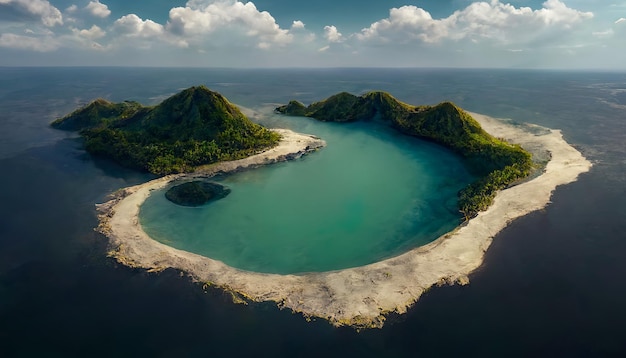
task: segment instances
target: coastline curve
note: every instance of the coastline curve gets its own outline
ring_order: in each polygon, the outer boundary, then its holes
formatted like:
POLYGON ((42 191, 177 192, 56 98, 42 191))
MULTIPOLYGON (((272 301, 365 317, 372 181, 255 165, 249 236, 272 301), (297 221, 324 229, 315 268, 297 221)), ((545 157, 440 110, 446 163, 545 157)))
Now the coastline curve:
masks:
POLYGON ((288 308, 305 316, 323 318, 336 326, 348 325, 358 328, 383 327, 387 313, 404 313, 433 285, 469 283, 468 275, 482 264, 483 258, 495 235, 515 219, 546 206, 557 186, 573 182, 580 174, 590 170, 591 164, 583 155, 564 140, 560 131, 536 126, 516 126, 481 114, 471 113, 484 129, 494 136, 519 145, 547 162, 543 173, 532 179, 498 192, 491 206, 461 226, 430 243, 389 259, 363 266, 335 271, 293 275, 266 274, 240 270, 213 259, 176 249, 151 239, 142 229, 138 219, 140 207, 153 190, 159 189, 176 180, 204 177, 296 158, 324 146, 324 141, 314 136, 300 134, 287 130, 277 130, 283 138, 277 147, 244 159, 208 165, 191 174, 170 175, 135 186, 119 190, 110 201, 97 205, 100 223, 97 229, 108 238, 112 249, 108 254, 124 265, 155 271, 171 268, 181 269, 198 281, 215 285, 251 301, 274 301, 282 308, 288 308))

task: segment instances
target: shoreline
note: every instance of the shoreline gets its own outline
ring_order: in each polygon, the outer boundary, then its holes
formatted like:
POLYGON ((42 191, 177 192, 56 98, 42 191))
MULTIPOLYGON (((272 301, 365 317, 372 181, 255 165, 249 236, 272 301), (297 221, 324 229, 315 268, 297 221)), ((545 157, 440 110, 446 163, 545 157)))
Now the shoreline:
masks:
POLYGON ((175 180, 209 176, 296 158, 326 144, 319 138, 295 133, 287 130, 278 130, 284 137, 278 146, 262 153, 238 161, 217 163, 200 168, 199 172, 166 176, 146 183, 120 190, 112 200, 98 206, 100 224, 97 230, 108 237, 112 251, 108 254, 124 265, 158 271, 168 268, 180 269, 198 281, 215 285, 251 301, 275 301, 280 308, 288 308, 305 316, 323 318, 336 326, 348 325, 359 328, 383 326, 386 314, 393 312, 401 314, 414 304, 424 292, 434 285, 469 283, 468 275, 482 264, 484 255, 495 235, 515 219, 545 207, 557 186, 573 182, 580 174, 588 171, 592 165, 577 150, 564 141, 560 131, 529 125, 523 128, 480 114, 470 113, 488 133, 512 143, 516 143, 548 163, 540 175, 517 185, 498 192, 491 206, 461 226, 430 243, 388 259, 364 266, 334 271, 293 275, 268 274, 245 271, 231 267, 219 261, 173 248, 151 239, 142 229, 138 219, 139 209, 152 190, 161 188, 175 180))

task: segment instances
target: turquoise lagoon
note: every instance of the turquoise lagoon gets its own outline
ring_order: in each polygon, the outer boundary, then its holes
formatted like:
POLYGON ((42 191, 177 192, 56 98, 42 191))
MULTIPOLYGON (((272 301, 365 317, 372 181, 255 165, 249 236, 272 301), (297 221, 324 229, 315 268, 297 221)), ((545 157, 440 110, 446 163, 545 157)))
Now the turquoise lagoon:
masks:
POLYGON ((327 146, 298 160, 276 164, 213 178, 233 191, 224 199, 196 208, 178 206, 165 199, 163 190, 153 192, 140 209, 140 221, 145 231, 153 238, 170 246, 222 261, 230 266, 249 271, 284 274, 328 271, 364 265, 397 255, 430 242, 459 225, 460 217, 457 207, 457 192, 473 179, 459 157, 438 145, 402 135, 380 123, 326 123, 308 119, 267 114, 260 122, 270 127, 282 127, 319 136, 327 141, 327 146))

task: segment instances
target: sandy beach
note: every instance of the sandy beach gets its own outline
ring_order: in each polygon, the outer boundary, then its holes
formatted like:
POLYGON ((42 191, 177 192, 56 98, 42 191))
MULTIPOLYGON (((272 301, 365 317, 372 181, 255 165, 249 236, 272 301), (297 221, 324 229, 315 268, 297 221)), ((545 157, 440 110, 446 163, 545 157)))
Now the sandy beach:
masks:
POLYGON ((325 318, 334 326, 349 325, 357 327, 382 327, 388 312, 404 313, 430 286, 442 284, 469 284, 468 275, 480 266, 494 236, 515 219, 546 206, 555 187, 575 181, 579 174, 587 172, 592 164, 563 139, 560 131, 529 125, 519 126, 471 112, 484 129, 495 136, 520 145, 532 153, 539 160, 547 163, 543 172, 533 179, 499 192, 490 208, 460 227, 429 244, 392 258, 365 266, 329 272, 294 275, 263 274, 238 270, 219 261, 173 248, 151 239, 142 229, 138 219, 140 207, 153 190, 161 188, 176 180, 208 176, 295 158, 323 146, 324 142, 316 137, 278 129, 284 138, 277 147, 245 159, 206 166, 194 174, 168 176, 118 191, 111 200, 98 206, 100 220, 99 231, 109 238, 111 249, 110 255, 125 265, 158 271, 170 267, 182 270, 200 282, 216 285, 250 301, 275 301, 279 307, 290 309, 305 316, 325 318))

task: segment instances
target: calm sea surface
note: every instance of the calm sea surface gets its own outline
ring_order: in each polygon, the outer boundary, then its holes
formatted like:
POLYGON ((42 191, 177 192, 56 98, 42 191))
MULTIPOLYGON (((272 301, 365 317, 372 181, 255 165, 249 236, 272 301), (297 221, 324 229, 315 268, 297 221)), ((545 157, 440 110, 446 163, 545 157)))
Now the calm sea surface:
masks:
MULTIPOLYGON (((438 356, 626 356, 626 284, 626 204, 626 73, 483 70, 369 69, 283 70, 75 68, 0 68, 0 330, 0 356, 132 356, 199 357, 269 355, 280 357, 357 356, 365 357, 438 356), (348 328, 335 329, 322 320, 310 322, 270 304, 232 305, 228 296, 212 288, 205 292, 174 269, 158 274, 125 268, 107 258, 104 238, 92 230, 98 224, 93 206, 116 189, 150 180, 152 176, 131 171, 86 155, 76 134, 49 129, 49 122, 100 96, 114 101, 136 100, 150 106, 186 87, 202 84, 223 94, 233 102, 256 111, 260 121, 269 126, 286 126, 315 133, 314 122, 290 121, 271 115, 271 107, 295 98, 307 104, 343 90, 358 94, 371 90, 385 90, 409 104, 434 104, 448 99, 471 111, 561 129, 565 138, 595 163, 591 172, 581 176, 577 182, 557 189, 548 207, 514 222, 496 237, 483 266, 471 276, 470 286, 433 288, 406 315, 391 317, 386 328, 358 333, 348 328)), ((322 151, 275 169, 279 171, 306 165, 322 157, 322 151)), ((350 133, 356 135, 395 136, 361 126, 350 133)), ((396 136, 400 144, 408 138, 396 136)))

